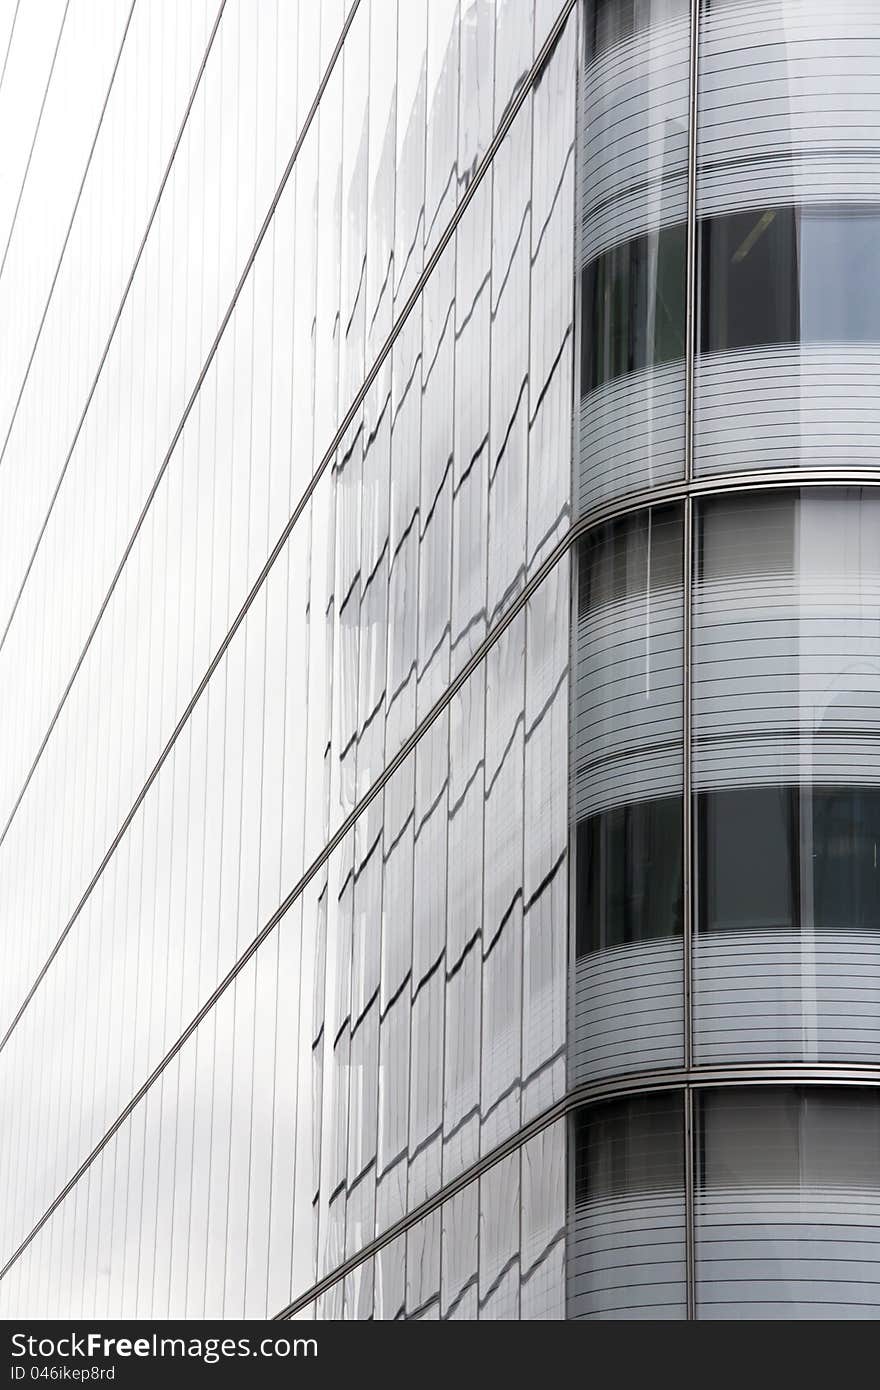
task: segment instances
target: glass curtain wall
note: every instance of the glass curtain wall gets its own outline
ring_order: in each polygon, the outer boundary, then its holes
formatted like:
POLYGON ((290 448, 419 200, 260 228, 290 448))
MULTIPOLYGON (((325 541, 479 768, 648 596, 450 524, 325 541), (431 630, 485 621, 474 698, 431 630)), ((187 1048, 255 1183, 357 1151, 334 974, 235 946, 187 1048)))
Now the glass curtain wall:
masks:
MULTIPOLYGON (((139 0, 126 36, 121 3, 87 71, 110 82, 111 38, 124 47, 70 247, 90 256, 63 264, 30 376, 22 383, 30 339, 2 358, 0 506, 0 774, 0 1315, 83 1317, 261 1317, 291 1308, 326 1317, 552 1317, 564 1313, 565 1124, 537 1133, 525 1127, 565 1099, 568 902, 567 790, 574 245, 577 6, 569 0, 375 0, 211 5, 139 0), (465 1173, 470 1181, 452 1201, 442 1194, 465 1173), (399 1220, 404 1236, 375 1249, 399 1220)), ((70 0, 76 42, 58 48, 66 82, 78 88, 94 28, 89 0, 70 0)), ((52 2, 42 37, 31 6, 21 37, 46 64, 66 7, 52 2)), ((49 105, 35 161, 64 163, 58 104, 49 105)), ((16 267, 40 211, 29 195, 16 236, 16 267)), ((25 123, 35 112, 19 83, 0 92, 25 123)), ((28 326, 41 299, 27 279, 17 319, 28 326)), ((70 132, 82 169, 94 123, 70 132)), ((14 281, 0 268, 0 299, 14 296, 14 281)))

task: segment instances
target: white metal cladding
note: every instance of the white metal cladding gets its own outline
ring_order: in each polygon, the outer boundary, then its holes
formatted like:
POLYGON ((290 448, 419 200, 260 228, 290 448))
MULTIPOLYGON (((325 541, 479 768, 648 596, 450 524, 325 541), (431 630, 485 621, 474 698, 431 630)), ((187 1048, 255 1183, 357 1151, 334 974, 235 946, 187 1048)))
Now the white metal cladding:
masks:
POLYGON ((614 1318, 676 1319, 685 1317, 685 1206, 683 1190, 657 1190, 596 1199, 577 1205, 569 1229, 568 1252, 568 1317, 577 1319, 614 1318))
POLYGON ((683 1058, 683 948, 681 938, 623 945, 585 955, 575 963, 569 1067, 571 1084, 580 1085, 608 1075, 681 1065, 683 1058))
POLYGON ((770 1057, 780 1061, 875 1061, 880 1054, 880 933, 821 929, 810 931, 766 930, 697 934, 694 945, 694 1039, 696 1063, 708 1065, 739 1061, 760 1061, 770 1057))
MULTIPOLYGON (((771 346, 703 355, 697 359, 695 389, 694 456, 696 476, 772 467, 880 467, 880 345, 835 343, 771 346)), ((612 436, 613 422, 608 422, 607 433, 612 436)))
POLYGON ((580 515, 623 494, 674 482, 683 476, 685 431, 685 366, 683 360, 637 371, 611 380, 581 399, 577 480, 577 502, 580 515))
POLYGON ((697 585, 694 597, 693 670, 694 785, 696 789, 804 781, 817 785, 878 784, 880 777, 880 574, 830 575, 805 577, 788 575, 727 576, 697 585))
POLYGON ((874 201, 880 184, 880 9, 875 0, 754 0, 750 3, 715 4, 701 19, 697 199, 699 216, 753 207, 807 201, 874 201))
POLYGON ((652 229, 685 221, 687 204, 687 144, 689 29, 687 18, 657 25, 611 47, 588 67, 581 88, 581 119, 582 209, 581 260, 584 265, 610 246, 652 229))
POLYGON ((579 619, 573 715, 574 814, 577 820, 608 807, 679 792, 682 784, 682 587, 678 585, 606 603, 579 619))
POLYGON ((697 1297, 699 1316, 714 1318, 743 1318, 876 1317, 880 1306, 880 1191, 844 1185, 774 1186, 715 1188, 696 1196, 697 1266, 697 1297))

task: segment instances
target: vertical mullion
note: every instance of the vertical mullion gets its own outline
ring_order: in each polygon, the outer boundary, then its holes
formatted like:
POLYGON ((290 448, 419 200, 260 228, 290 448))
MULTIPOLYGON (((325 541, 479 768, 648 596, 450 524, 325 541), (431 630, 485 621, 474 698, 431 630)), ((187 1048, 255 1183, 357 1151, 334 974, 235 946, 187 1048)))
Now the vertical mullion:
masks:
MULTIPOLYGON (((693 500, 688 490, 683 506, 683 841, 683 969, 684 1066, 689 1072, 693 1066, 693 963, 694 897, 693 890, 694 834, 692 758, 692 653, 693 543, 693 500)), ((698 115, 698 72, 700 0, 691 0, 688 117, 685 386, 685 485, 690 490, 694 476, 694 386, 697 313, 697 229, 696 202, 698 115)), ((687 1319, 695 1318, 694 1146, 692 1089, 688 1083, 684 1093, 685 1187, 685 1250, 687 1319)))
POLYGON ((690 1085, 686 1085, 683 1092, 684 1154, 685 1224, 686 1314, 688 1320, 694 1320, 696 1316, 695 1269, 694 1177, 694 1163, 695 1139, 693 1117, 693 1105, 694 1091, 690 1085))

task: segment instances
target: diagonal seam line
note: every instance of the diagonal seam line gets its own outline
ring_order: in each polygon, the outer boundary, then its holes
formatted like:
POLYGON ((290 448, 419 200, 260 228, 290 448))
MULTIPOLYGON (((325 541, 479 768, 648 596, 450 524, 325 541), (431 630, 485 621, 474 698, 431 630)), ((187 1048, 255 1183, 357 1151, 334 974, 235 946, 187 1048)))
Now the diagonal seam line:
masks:
MULTIPOLYGON (((232 298, 167 452, 52 720, 0 837, 0 847, 3 843, 104 614, 232 314, 325 90, 361 0, 354 0, 304 124, 232 298)), ((89 898, 197 704, 292 529, 293 523, 305 506, 311 493, 301 500, 293 517, 274 548, 233 624, 216 653, 140 791, 0 1042, 0 1052, 2 1052, 89 898)), ((212 44, 226 1, 222 0, 211 36, 212 44)), ((200 75, 207 61, 209 49, 205 53, 200 75)))
MULTIPOLYGON (((180 717, 174 729, 71 916, 0 1042, 2 1052, 139 808, 215 672, 334 455, 400 332, 485 174, 543 64, 545 53, 550 52, 575 5, 575 0, 567 1, 519 92, 510 105, 467 190, 367 376, 337 430, 321 462, 268 557, 228 631, 180 717)), ((82 651, 0 839, 1 847, 86 655, 172 455, 248 273, 303 142, 359 4, 359 0, 354 1, 336 47, 247 264, 152 488, 82 651)))
MULTIPOLYGON (((114 575, 76 664, 0 837, 1 847, 80 670, 170 461, 170 460, 215 355, 307 135, 361 0, 354 0, 286 167, 174 435, 114 575)), ((166 759, 282 546, 279 541, 148 778, 0 1043, 1 1053, 166 759)), ((151 216, 77 430, 78 437, 146 242, 171 166, 183 134, 227 0, 221 1, 212 31, 151 216)), ((56 498, 76 442, 75 436, 52 500, 56 498)))
MULTIPOLYGON (((50 502, 0 640, 0 652, 4 646, 41 544, 105 365, 163 195, 201 83, 227 0, 221 0, 200 66, 137 252, 95 374, 50 502)), ((9 827, 69 691, 68 686, 25 782, 0 838, 1 845, 9 827)), ((92 630, 71 679, 71 685, 94 634, 92 630)), ((14 422, 13 416, 0 456, 2 464, 14 422)), ((19 400, 24 390, 23 382, 19 400)), ((119 574, 113 580, 114 587, 119 574)))
MULTIPOLYGON (((62 711, 114 592, 167 469, 173 454, 217 351, 226 328, 230 320, 253 265, 299 153, 307 135, 351 24, 359 6, 360 0, 354 0, 327 68, 324 74, 282 177, 260 229, 253 247, 248 257, 227 309, 221 322, 176 429, 127 544, 76 663, 29 770, 21 789, 0 836, 0 847, 4 842, 10 827, 62 711)), ((277 555, 283 547, 289 533, 285 527, 285 532, 280 539, 262 570, 253 589, 245 601, 245 605, 235 620, 234 624, 220 648, 203 680, 205 684, 215 669, 263 582, 277 555)), ((50 506, 50 511, 59 490, 76 441, 74 440, 50 506)), ((85 419, 85 415, 97 384, 97 375, 77 430, 77 436, 85 419)), ((201 683, 196 695, 187 708, 183 722, 185 723, 203 688, 201 683)), ((311 493, 309 492, 301 502, 289 525, 291 530, 294 521, 305 505, 311 493)), ((221 5, 212 35, 212 42, 226 1, 221 0, 221 5)), ((98 370, 103 366, 110 344, 109 340, 98 370)), ((159 767, 171 746, 170 742, 161 756, 159 767)), ((178 735, 181 725, 172 734, 172 743, 178 735)), ((114 323, 114 331, 122 310, 122 305, 114 323)), ((181 127, 176 145, 182 137, 183 127, 181 127)), ((200 74, 208 57, 207 51, 200 74)), ((195 88, 190 101, 190 107, 195 95, 195 88)), ((43 531, 48 522, 47 516, 43 531)), ((315 482, 320 474, 315 475, 315 482)), ((0 1043, 1 1050, 4 1043, 0 1043)))
MULTIPOLYGON (((540 585, 586 528, 580 524, 570 530, 547 557, 507 611, 405 742, 374 784, 355 806, 319 854, 199 1009, 183 1032, 172 1045, 18 1247, 0 1271, 1 1281, 174 1059, 309 884, 320 871, 363 813, 382 791, 428 730, 438 719, 487 654, 523 609, 540 585)), ((119 832, 109 856, 125 829, 119 832)), ((5 1046, 14 1023, 3 1041, 5 1046)))
MULTIPOLYGON (((110 99, 137 1, 132 0, 108 86, 71 215, 33 345, 11 416, 9 426, 0 453, 0 467, 5 457, 9 441, 38 347, 66 252, 110 99)), ((20 589, 12 613, 22 593, 20 589)), ((8 629, 8 623, 0 647, 8 629)))
POLYGON ((32 140, 21 184, 13 213, 8 236, 0 265, 0 278, 2 278, 17 223, 18 216, 34 153, 51 84, 69 9, 70 0, 66 0, 64 9, 42 99, 37 117, 32 140))
POLYGON ((11 51, 21 0, 16 0, 16 3, 10 28, 8 40, 2 68, 0 72, 0 92, 2 92, 2 88, 6 73, 9 57, 11 51))

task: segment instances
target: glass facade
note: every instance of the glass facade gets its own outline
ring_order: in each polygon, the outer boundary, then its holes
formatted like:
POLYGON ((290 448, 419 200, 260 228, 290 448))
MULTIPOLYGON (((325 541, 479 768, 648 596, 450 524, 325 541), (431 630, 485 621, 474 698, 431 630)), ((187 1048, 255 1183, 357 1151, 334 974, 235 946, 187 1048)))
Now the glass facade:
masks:
POLYGON ((572 0, 266 0, 75 0, 43 7, 24 2, 0 13, 10 57, 0 91, 0 126, 20 134, 3 203, 0 519, 0 914, 0 1315, 267 1317, 305 1299, 305 1317, 545 1317, 565 1314, 566 1120, 546 1118, 565 1098, 568 883, 567 779, 576 114, 578 15, 572 0))
POLYGON ((28 0, 0 5, 0 130, 15 133, 0 193, 0 1222, 0 1317, 560 1318, 875 1315, 880 1011, 880 472, 878 240, 880 17, 870 0, 513 0, 28 0))

